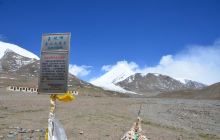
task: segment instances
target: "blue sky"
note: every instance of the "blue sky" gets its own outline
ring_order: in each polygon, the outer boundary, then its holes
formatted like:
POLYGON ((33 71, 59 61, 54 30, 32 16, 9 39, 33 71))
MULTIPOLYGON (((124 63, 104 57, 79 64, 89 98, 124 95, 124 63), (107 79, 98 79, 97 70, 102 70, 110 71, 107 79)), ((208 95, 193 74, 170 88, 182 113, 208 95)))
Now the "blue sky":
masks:
POLYGON ((194 44, 199 45, 208 46, 216 40, 220 38, 220 0, 91 0, 4 0, 0 0, 0 34, 3 41, 16 44, 38 55, 40 54, 41 40, 42 33, 67 32, 71 32, 71 50, 70 63, 79 66, 84 65, 84 69, 91 70, 86 74, 81 76, 82 79, 88 80, 102 74, 100 70, 103 65, 113 65, 120 61, 135 62, 139 67, 154 66, 158 65, 162 57, 169 54, 174 55, 178 54, 186 49, 186 46, 194 44))

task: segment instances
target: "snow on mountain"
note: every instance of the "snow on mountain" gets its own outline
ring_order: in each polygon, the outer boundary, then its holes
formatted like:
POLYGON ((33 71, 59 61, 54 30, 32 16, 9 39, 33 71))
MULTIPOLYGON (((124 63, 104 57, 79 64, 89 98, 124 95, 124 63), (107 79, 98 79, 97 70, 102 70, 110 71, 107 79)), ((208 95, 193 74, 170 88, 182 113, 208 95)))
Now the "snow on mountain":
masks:
POLYGON ((118 62, 117 66, 114 66, 103 75, 100 77, 96 79, 91 81, 92 84, 103 88, 107 90, 111 90, 125 93, 131 91, 128 91, 124 89, 119 86, 115 85, 117 83, 124 80, 125 79, 131 75, 133 75, 135 73, 131 68, 128 63, 124 63, 123 61, 119 63, 118 62))
POLYGON ((160 74, 158 73, 151 73, 155 76, 160 76, 160 74))
POLYGON ((4 56, 0 59, 0 71, 3 72, 14 72, 16 71, 23 66, 28 65, 26 64, 34 63, 32 62, 37 61, 36 59, 32 58, 25 57, 18 54, 11 50, 7 49, 5 52, 4 56))
POLYGON ((117 83, 115 84, 118 86, 122 87, 123 89, 131 91, 142 94, 146 96, 150 96, 158 94, 162 92, 168 92, 173 91, 186 90, 201 89, 207 86, 203 84, 195 81, 189 80, 185 80, 181 79, 182 81, 182 82, 166 75, 164 75, 156 73, 149 73, 145 74, 141 73, 135 73, 135 74, 130 76, 124 80, 117 83))
POLYGON ((174 78, 184 84, 186 84, 187 80, 183 78, 174 78))
MULTIPOLYGON (((147 73, 138 73, 143 77, 144 77, 148 74, 150 73, 147 73)), ((161 75, 162 74, 156 73, 151 73, 152 74, 155 76, 157 76, 157 77, 161 75)), ((137 73, 136 72, 136 74, 137 74, 137 73)))
POLYGON ((129 63, 124 63, 122 60, 121 62, 116 64, 116 65, 109 68, 106 73, 99 77, 94 80, 90 82, 95 85, 103 88, 109 90, 117 91, 122 92, 133 92, 137 93, 154 92, 168 91, 186 89, 200 89, 207 86, 203 84, 195 81, 183 79, 181 78, 173 78, 166 75, 164 75, 157 73, 137 73, 137 71, 135 67, 131 67, 129 63))
POLYGON ((5 53, 5 51, 10 50, 15 52, 22 56, 30 58, 33 58, 39 60, 39 57, 36 55, 28 51, 27 50, 20 47, 14 44, 12 44, 0 41, 0 57, 1 59, 4 55, 5 53))
POLYGON ((174 78, 184 84, 187 88, 200 89, 201 89, 207 86, 207 85, 204 84, 199 82, 187 79, 181 78, 174 78))
POLYGON ((133 75, 118 83, 116 84, 119 86, 124 88, 124 89, 138 93, 144 94, 148 96, 150 95, 154 95, 152 93, 156 94, 164 91, 168 91, 179 90, 185 88, 185 86, 180 82, 168 76, 159 74, 151 73, 149 73, 144 76, 145 75, 141 73, 137 73, 133 75))
POLYGON ((201 89, 207 86, 207 85, 204 84, 196 81, 188 80, 186 78, 185 82, 186 80, 185 86, 190 89, 201 89))

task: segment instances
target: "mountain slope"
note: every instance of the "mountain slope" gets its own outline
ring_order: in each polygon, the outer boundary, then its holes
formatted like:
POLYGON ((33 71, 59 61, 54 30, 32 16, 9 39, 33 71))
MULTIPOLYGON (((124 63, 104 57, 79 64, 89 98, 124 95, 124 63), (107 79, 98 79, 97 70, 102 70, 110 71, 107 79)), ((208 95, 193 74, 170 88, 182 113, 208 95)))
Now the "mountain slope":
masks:
POLYGON ((25 57, 18 54, 11 50, 7 49, 4 54, 2 58, 0 60, 0 69, 1 67, 0 71, 7 72, 13 72, 17 71, 20 67, 24 66, 33 62, 37 60, 33 58, 31 58, 25 57))
POLYGON ((127 90, 137 92, 135 93, 140 93, 148 96, 157 94, 163 92, 174 91, 186 89, 200 89, 204 87, 205 87, 205 85, 200 83, 189 80, 188 80, 184 83, 183 83, 178 80, 172 78, 168 76, 159 74, 151 73, 145 74, 137 73, 131 76, 130 76, 124 80, 117 83, 117 85, 127 90))
POLYGON ((107 65, 102 67, 102 70, 107 71, 103 75, 91 81, 91 83, 97 86, 101 87, 105 89, 110 90, 127 93, 131 92, 145 94, 145 93, 152 94, 160 93, 166 91, 171 91, 185 89, 200 89, 207 86, 203 84, 195 81, 182 79, 181 80, 170 77, 165 75, 157 74, 151 74, 137 73, 137 71, 141 71, 137 68, 137 65, 132 63, 128 63, 124 61, 120 61, 116 65, 110 66, 112 65, 107 65))
POLYGON ((37 60, 33 62, 23 66, 19 68, 16 72, 18 75, 25 75, 31 77, 38 77, 39 76, 40 60, 37 60))
MULTIPOLYGON (((0 87, 12 86, 31 87, 37 87, 38 85, 39 70, 40 66, 40 61, 32 58, 23 57, 16 53, 11 51, 7 51, 6 53, 0 61, 2 62, 3 66, 1 71, 0 72, 0 87), (29 62, 27 63, 22 63, 24 62, 29 62)), ((68 85, 69 90, 75 90, 79 92, 79 95, 84 96, 91 96, 96 97, 109 96, 124 97, 128 97, 129 95, 119 93, 111 91, 104 90, 89 83, 79 79, 75 76, 71 74, 69 74, 69 78, 68 85)))
POLYGON ((191 89, 202 89, 207 86, 208 85, 206 85, 202 83, 190 80, 184 80, 186 81, 185 84, 186 88, 191 89))
POLYGON ((109 71, 97 79, 96 79, 90 82, 95 85, 103 88, 109 90, 117 91, 125 93, 128 92, 130 92, 124 89, 119 86, 118 86, 115 84, 125 79, 129 76, 135 73, 125 65, 128 65, 124 63, 119 63, 117 67, 114 67, 109 71))
POLYGON ((202 83, 195 81, 190 80, 181 78, 177 78, 176 80, 177 80, 184 84, 187 88, 192 89, 201 89, 205 87, 206 87, 206 85, 202 83))
POLYGON ((220 100, 220 83, 215 83, 215 84, 208 86, 202 89, 194 90, 187 90, 168 92, 162 93, 154 97, 165 98, 176 98, 193 99, 209 99, 220 100))
POLYGON ((205 88, 198 91, 197 90, 196 97, 202 99, 204 98, 207 99, 207 98, 212 99, 220 99, 220 82, 218 83, 216 83, 205 88))
POLYGON ((135 92, 144 94, 149 95, 157 93, 164 91, 169 91, 181 89, 184 87, 182 83, 168 76, 156 74, 149 73, 145 75, 144 75, 140 73, 137 73, 133 75, 120 82, 119 82, 116 84, 127 90, 133 91, 135 92))

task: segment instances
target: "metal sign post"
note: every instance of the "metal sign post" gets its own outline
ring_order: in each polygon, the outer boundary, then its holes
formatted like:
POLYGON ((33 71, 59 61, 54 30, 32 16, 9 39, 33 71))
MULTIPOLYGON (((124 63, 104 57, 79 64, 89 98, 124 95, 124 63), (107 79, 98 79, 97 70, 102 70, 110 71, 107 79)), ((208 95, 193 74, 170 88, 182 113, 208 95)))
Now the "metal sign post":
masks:
POLYGON ((67 92, 68 84, 68 73, 69 59, 70 39, 70 33, 57 33, 53 34, 43 34, 42 39, 41 57, 40 62, 40 74, 39 78, 38 87, 39 93, 50 94, 62 94, 66 92, 67 92))
POLYGON ((60 100, 61 101, 70 101, 74 99, 73 95, 67 94, 68 86, 68 74, 69 60, 70 38, 70 33, 57 33, 53 34, 43 34, 42 39, 41 57, 40 62, 40 71, 38 85, 38 92, 41 93, 46 94, 50 94, 50 110, 48 122, 48 126, 47 130, 45 134, 45 140, 67 140, 67 138, 64 130, 59 122, 55 117, 56 99, 60 100), (65 94, 63 95, 56 95, 58 94, 65 94))

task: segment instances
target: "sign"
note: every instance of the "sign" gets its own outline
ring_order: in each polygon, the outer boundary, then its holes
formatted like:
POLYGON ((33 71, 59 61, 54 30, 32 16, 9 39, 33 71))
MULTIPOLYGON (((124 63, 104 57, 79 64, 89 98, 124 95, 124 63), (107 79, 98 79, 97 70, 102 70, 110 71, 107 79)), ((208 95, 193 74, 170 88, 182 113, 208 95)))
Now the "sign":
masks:
POLYGON ((69 59, 70 39, 70 33, 56 33, 54 34, 43 34, 42 39, 41 57, 40 62, 40 74, 39 78, 38 87, 39 93, 58 94, 62 94, 66 92, 68 87, 68 73, 69 59))

